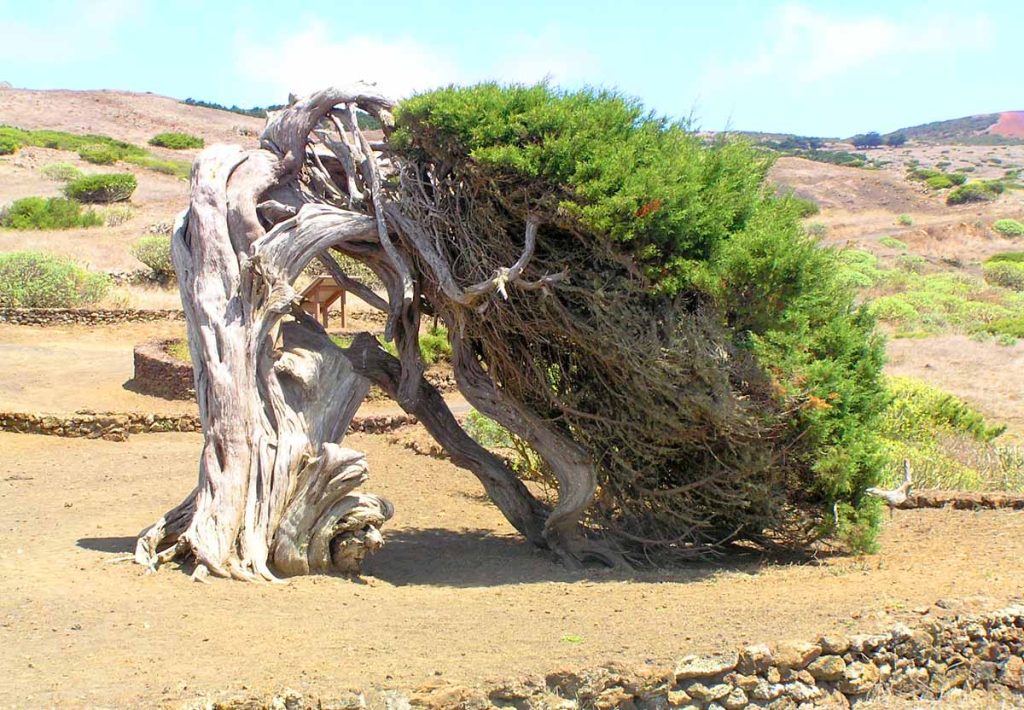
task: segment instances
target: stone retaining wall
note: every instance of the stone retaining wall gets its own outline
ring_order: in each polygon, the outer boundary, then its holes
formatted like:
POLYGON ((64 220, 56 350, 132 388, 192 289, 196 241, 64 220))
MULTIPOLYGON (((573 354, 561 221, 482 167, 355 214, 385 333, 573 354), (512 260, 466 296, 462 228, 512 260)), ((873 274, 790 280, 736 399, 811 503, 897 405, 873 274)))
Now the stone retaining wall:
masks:
MULTIPOLYGON (((202 430, 199 415, 168 416, 136 413, 100 413, 84 410, 69 416, 39 415, 18 412, 8 413, 0 412, 0 431, 79 438, 102 439, 110 441, 126 441, 131 434, 173 432, 198 432, 202 430)), ((416 423, 416 418, 409 415, 371 415, 354 418, 349 427, 349 432, 376 434, 386 433, 407 425, 416 423)))
POLYGON ((479 688, 464 687, 437 680, 411 691, 395 690, 365 692, 351 690, 313 699, 290 689, 271 699, 236 696, 193 704, 190 708, 250 709, 254 707, 348 709, 379 707, 394 709, 490 710, 494 708, 542 709, 665 710, 672 708, 711 710, 849 708, 862 700, 893 695, 915 698, 951 700, 977 689, 1017 702, 1024 700, 1024 606, 1018 605, 988 614, 941 619, 910 628, 902 624, 877 635, 827 635, 813 641, 750 646, 717 655, 686 656, 672 667, 643 666, 636 669, 614 664, 588 670, 561 670, 479 688))
POLYGON ((178 310, 120 309, 83 309, 61 308, 48 309, 24 308, 0 308, 0 323, 41 326, 80 325, 99 325, 132 322, 150 322, 168 320, 184 320, 183 312, 178 310))
POLYGON ((134 374, 132 385, 136 391, 146 394, 174 400, 195 400, 193 369, 191 364, 177 359, 167 353, 167 346, 174 341, 166 340, 157 340, 139 344, 134 349, 134 374))

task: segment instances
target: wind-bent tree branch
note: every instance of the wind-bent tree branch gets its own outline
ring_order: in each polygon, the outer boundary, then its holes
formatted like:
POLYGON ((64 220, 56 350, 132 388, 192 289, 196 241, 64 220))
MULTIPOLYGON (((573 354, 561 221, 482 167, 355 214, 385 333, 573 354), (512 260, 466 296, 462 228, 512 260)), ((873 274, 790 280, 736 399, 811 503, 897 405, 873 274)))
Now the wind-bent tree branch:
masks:
POLYGON ((193 556, 199 573, 258 580, 311 572, 357 572, 364 555, 382 544, 380 528, 394 512, 387 500, 355 490, 368 478, 365 457, 339 445, 355 412, 373 382, 421 421, 457 464, 471 470, 515 529, 574 568, 592 560, 615 566, 714 553, 725 544, 800 545, 838 531, 869 545, 877 511, 862 494, 876 479, 880 455, 870 427, 884 397, 879 380, 881 349, 868 318, 856 308, 832 255, 801 232, 791 206, 762 187, 769 161, 745 146, 728 143, 708 147, 682 128, 643 115, 638 106, 613 95, 558 94, 547 87, 482 87, 417 96, 399 108, 397 127, 390 100, 364 87, 320 91, 269 117, 258 151, 215 145, 202 153, 193 167, 190 204, 175 228, 172 247, 184 307, 205 440, 196 490, 140 536, 135 559, 151 567, 176 557, 193 556), (422 313, 442 320, 449 330, 456 380, 466 399, 535 450, 558 497, 552 508, 536 499, 508 464, 470 439, 425 377, 418 336, 422 313), (297 306, 294 279, 316 258, 338 282, 387 314, 385 337, 397 345, 396 359, 366 333, 341 350, 297 306), (333 251, 366 264, 384 285, 385 298, 343 271, 333 251), (384 140, 373 144, 359 128, 358 111, 372 114, 384 128, 384 140))

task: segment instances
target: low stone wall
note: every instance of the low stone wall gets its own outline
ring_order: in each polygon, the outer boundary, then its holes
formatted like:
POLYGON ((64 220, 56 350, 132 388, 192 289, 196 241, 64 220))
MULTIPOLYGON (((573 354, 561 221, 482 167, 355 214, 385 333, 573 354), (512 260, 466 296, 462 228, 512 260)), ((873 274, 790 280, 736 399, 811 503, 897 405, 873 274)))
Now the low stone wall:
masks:
MULTIPOLYGON (((136 413, 99 413, 88 411, 81 411, 72 415, 56 416, 14 412, 10 413, 0 412, 0 431, 79 438, 102 439, 110 441, 126 441, 130 434, 174 432, 201 432, 201 423, 198 415, 167 416, 136 413)), ((349 427, 349 432, 373 434, 383 434, 418 421, 409 415, 355 417, 349 427)))
POLYGON ((179 310, 115 309, 82 309, 60 308, 49 309, 23 308, 0 308, 0 322, 17 325, 49 326, 72 325, 99 325, 132 322, 150 322, 168 320, 184 320, 183 312, 179 310))
POLYGON ((177 359, 167 353, 167 346, 174 341, 158 340, 139 344, 134 349, 134 375, 132 383, 133 389, 141 393, 174 400, 195 400, 193 369, 191 364, 177 359))
POLYGON ((237 710, 256 708, 365 708, 369 707, 480 710, 496 708, 544 709, 655 710, 682 708, 693 710, 848 708, 862 700, 893 695, 913 698, 950 700, 977 689, 1015 701, 1024 700, 1024 605, 986 614, 934 621, 912 628, 902 625, 876 635, 827 635, 813 641, 749 646, 730 653, 685 657, 672 667, 645 666, 638 668, 610 665, 588 670, 562 670, 474 689, 437 680, 411 691, 396 690, 370 691, 349 690, 320 698, 306 697, 291 689, 269 699, 237 696, 195 703, 189 707, 237 710))
POLYGON ((991 492, 937 491, 928 490, 916 492, 909 496, 907 501, 899 507, 903 509, 939 508, 950 507, 963 510, 986 509, 1003 509, 1024 510, 1024 495, 1007 493, 991 492))
POLYGON ((125 441, 130 434, 165 432, 194 432, 202 430, 198 415, 167 416, 136 413, 98 413, 87 411, 81 411, 71 415, 39 415, 24 413, 0 413, 0 431, 95 439, 100 438, 111 441, 125 441))

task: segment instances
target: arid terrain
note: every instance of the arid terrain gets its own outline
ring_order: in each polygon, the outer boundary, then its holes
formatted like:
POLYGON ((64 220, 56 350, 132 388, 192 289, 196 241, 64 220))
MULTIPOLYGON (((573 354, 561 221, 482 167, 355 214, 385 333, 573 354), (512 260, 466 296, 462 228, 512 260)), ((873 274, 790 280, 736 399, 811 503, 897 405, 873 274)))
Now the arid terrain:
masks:
MULTIPOLYGON (((569 573, 552 558, 527 546, 486 498, 476 479, 450 462, 410 451, 387 436, 351 435, 344 444, 367 453, 371 476, 367 489, 392 499, 397 509, 382 550, 367 562, 365 578, 307 577, 282 585, 190 581, 190 569, 171 566, 152 574, 126 560, 137 535, 194 486, 202 436, 182 433, 143 434, 118 442, 0 432, 0 670, 4 704, 16 707, 171 707, 240 692, 266 696, 287 687, 327 700, 352 687, 370 691, 373 703, 389 688, 410 688, 439 679, 466 685, 611 662, 669 667, 684 654, 833 632, 874 632, 889 625, 1024 602, 1024 515, 1015 511, 900 510, 885 524, 879 555, 830 554, 799 560, 738 555, 659 573, 569 573)), ((890 164, 877 171, 788 158, 778 160, 771 179, 821 206, 807 224, 819 225, 826 244, 867 250, 889 264, 902 253, 878 242, 893 236, 932 265, 978 276, 981 261, 994 253, 1021 249, 1020 239, 1000 236, 989 227, 998 218, 1024 219, 1024 190, 1009 190, 993 203, 949 207, 941 195, 903 177, 910 160, 928 167, 944 160, 990 177, 1024 165, 1024 146, 910 146, 878 150, 890 164)), ((198 411, 194 402, 156 398, 136 391, 132 383, 132 348, 141 341, 183 337, 182 321, 104 325, 23 326, 0 323, 0 412, 65 415, 81 410, 179 415, 198 411)), ((96 270, 123 272, 142 268, 129 249, 141 235, 164 228, 187 203, 188 182, 136 166, 91 166, 69 152, 28 146, 0 159, 0 206, 22 197, 60 195, 60 184, 42 176, 41 166, 65 161, 89 172, 133 172, 139 184, 122 223, 113 226, 59 231, 0 231, 0 252, 33 249, 69 255, 96 270)), ((101 134, 143 145, 157 131, 186 131, 214 141, 254 145, 261 120, 142 93, 0 90, 0 125, 101 134)), ((972 339, 963 331, 889 340, 887 372, 921 379, 962 397, 994 422, 1008 425, 1007 442, 1024 438, 1024 345, 972 339)), ((118 287, 102 306, 165 309, 180 307, 175 289, 135 285, 118 287)), ((399 413, 391 402, 369 402, 361 413, 399 413)), ((372 326, 358 301, 349 331, 372 326)), ((400 431, 401 439, 426 440, 416 425, 400 431)), ((461 416, 468 408, 456 395, 453 409, 461 416)), ((174 158, 193 157, 197 151, 175 151, 174 158)))

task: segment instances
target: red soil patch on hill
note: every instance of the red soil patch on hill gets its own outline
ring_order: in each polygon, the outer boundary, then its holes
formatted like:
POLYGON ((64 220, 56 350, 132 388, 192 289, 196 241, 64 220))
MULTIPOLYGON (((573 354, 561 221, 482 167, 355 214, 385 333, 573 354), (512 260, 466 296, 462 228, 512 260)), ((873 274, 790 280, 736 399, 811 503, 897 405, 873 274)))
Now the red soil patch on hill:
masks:
POLYGON ((1010 138, 1024 138, 1024 111, 1011 111, 1000 113, 998 121, 986 131, 989 134, 999 135, 1010 138))

